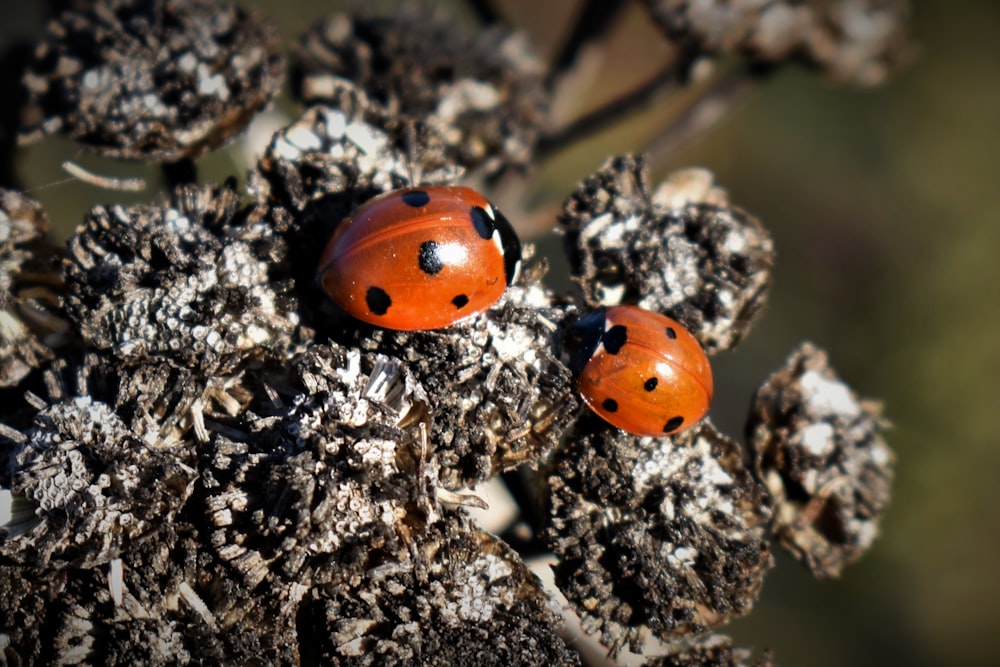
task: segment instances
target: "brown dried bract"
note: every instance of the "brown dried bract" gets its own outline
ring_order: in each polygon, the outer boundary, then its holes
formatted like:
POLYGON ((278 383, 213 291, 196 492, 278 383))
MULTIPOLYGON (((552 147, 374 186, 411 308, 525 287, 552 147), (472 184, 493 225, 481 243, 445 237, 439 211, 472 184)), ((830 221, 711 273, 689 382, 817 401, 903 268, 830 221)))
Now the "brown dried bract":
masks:
POLYGON ((756 392, 747 429, 756 474, 770 492, 774 508, 771 528, 783 544, 818 576, 838 576, 843 567, 867 551, 877 535, 879 523, 888 503, 893 475, 894 455, 881 436, 886 426, 879 404, 859 399, 829 366, 826 353, 806 342, 791 354, 782 368, 769 378, 756 392))
POLYGON ((69 9, 50 23, 47 40, 40 44, 23 82, 29 93, 20 140, 23 144, 53 133, 62 133, 87 148, 110 156, 164 162, 197 157, 203 152, 221 146, 244 129, 255 113, 265 106, 280 89, 284 76, 284 59, 277 53, 278 39, 271 25, 229 3, 206 0, 99 0, 82 9, 69 9))

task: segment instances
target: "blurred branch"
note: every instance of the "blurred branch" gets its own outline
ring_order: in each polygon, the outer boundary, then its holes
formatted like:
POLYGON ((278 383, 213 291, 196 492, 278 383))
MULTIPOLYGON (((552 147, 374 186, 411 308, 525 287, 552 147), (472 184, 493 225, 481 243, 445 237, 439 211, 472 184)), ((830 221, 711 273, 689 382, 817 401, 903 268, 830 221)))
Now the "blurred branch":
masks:
POLYGON ((568 145, 582 140, 605 129, 619 121, 621 117, 639 110, 649 105, 658 95, 675 88, 681 81, 680 73, 687 69, 675 61, 671 61, 648 81, 626 95, 616 98, 605 105, 589 112, 561 128, 546 134, 540 139, 536 154, 539 160, 544 160, 568 145))
POLYGON ((498 23, 503 23, 503 18, 497 10, 493 2, 489 0, 466 0, 465 4, 473 13, 481 25, 487 26, 498 23))
POLYGON ((689 106, 665 128, 661 134, 650 141, 644 151, 651 165, 657 163, 686 143, 709 129, 752 90, 760 82, 762 72, 759 67, 734 69, 718 77, 703 89, 702 94, 690 102, 689 106))
POLYGON ((578 12, 573 30, 567 38, 553 62, 546 81, 550 90, 554 84, 575 61, 580 50, 588 44, 604 35, 617 18, 625 4, 619 0, 586 0, 582 9, 578 12))

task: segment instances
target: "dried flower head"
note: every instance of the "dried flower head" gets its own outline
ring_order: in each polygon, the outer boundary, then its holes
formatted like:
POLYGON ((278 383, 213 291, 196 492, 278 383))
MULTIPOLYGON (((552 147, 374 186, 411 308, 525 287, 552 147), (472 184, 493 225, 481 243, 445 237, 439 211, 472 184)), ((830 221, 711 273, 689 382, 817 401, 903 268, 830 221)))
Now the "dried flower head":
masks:
POLYGON ((130 431, 109 406, 83 396, 42 409, 36 418, 34 427, 24 434, 24 443, 15 454, 16 466, 11 488, 16 503, 31 503, 36 519, 21 517, 19 522, 4 529, 9 539, 0 546, 4 556, 36 567, 59 567, 69 565, 88 568, 107 563, 130 543, 156 534, 156 528, 173 520, 191 492, 195 471, 175 459, 172 455, 147 444, 130 431))
POLYGON ((69 241, 69 260, 66 266, 67 311, 89 344, 131 365, 163 361, 182 368, 196 368, 203 373, 228 373, 251 358, 290 347, 297 322, 294 300, 287 294, 287 285, 272 280, 268 260, 275 259, 268 246, 281 241, 261 236, 266 226, 243 227, 238 195, 232 185, 179 188, 171 206, 97 207, 69 241))
POLYGON ((895 457, 881 436, 886 425, 881 415, 881 405, 859 399, 829 366, 826 353, 807 342, 791 353, 783 368, 770 377, 756 392, 748 425, 748 437, 756 475, 767 488, 774 504, 772 528, 782 544, 819 576, 838 576, 844 566, 870 549, 889 499, 895 457))
POLYGON ((33 370, 53 356, 52 348, 62 343, 68 332, 68 327, 57 304, 62 281, 57 265, 62 251, 49 244, 45 238, 48 228, 48 218, 40 204, 17 192, 0 190, 0 387, 14 386, 33 370))
POLYGON ((669 315, 685 325, 709 353, 734 347, 746 334, 765 302, 774 254, 771 238, 757 219, 729 203, 726 194, 713 184, 705 171, 680 171, 651 194, 645 165, 640 158, 622 157, 609 160, 567 199, 560 221, 565 229, 565 244, 573 274, 589 306, 632 304, 669 315))
POLYGON ((253 115, 267 104, 280 88, 284 76, 283 59, 277 52, 278 40, 272 26, 230 4, 203 0, 103 0, 65 11, 49 25, 48 39, 37 47, 34 62, 23 79, 29 94, 20 141, 31 142, 47 134, 62 133, 86 148, 111 156, 165 162, 197 157, 205 151, 221 146, 244 129, 253 115))
POLYGON ((651 15, 670 39, 682 46, 709 54, 738 53, 757 63, 774 64, 794 58, 815 67, 834 80, 863 85, 879 85, 911 53, 906 28, 909 6, 905 0, 787 0, 775 2, 761 2, 754 0, 710 0, 694 3, 684 0, 645 0, 651 15))
MULTIPOLYGON (((297 93, 306 103, 330 105, 344 81, 349 81, 381 105, 400 123, 420 122, 437 135, 446 147, 450 163, 494 173, 509 167, 524 168, 531 159, 548 101, 543 85, 543 67, 522 35, 512 34, 498 27, 479 32, 411 8, 394 17, 336 15, 323 21, 305 34, 298 48, 295 77, 297 93)), ((423 150, 422 146, 411 146, 411 151, 423 150)))
POLYGON ((626 645, 639 652, 646 631, 661 639, 681 639, 704 632, 748 611, 772 562, 765 533, 767 517, 757 485, 743 465, 739 445, 717 432, 709 421, 671 438, 639 438, 595 425, 585 418, 569 437, 571 446, 558 454, 549 482, 551 523, 545 537, 559 560, 555 568, 557 583, 582 616, 584 630, 599 632, 614 653, 626 645))

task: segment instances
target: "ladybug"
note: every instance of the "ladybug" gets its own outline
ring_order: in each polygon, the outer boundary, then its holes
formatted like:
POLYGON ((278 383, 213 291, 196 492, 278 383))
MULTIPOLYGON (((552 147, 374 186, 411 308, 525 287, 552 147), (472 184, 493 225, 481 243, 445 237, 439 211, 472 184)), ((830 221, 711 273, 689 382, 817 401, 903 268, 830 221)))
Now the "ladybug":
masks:
POLYGON ((458 186, 408 187, 372 198, 339 224, 322 253, 319 271, 321 285, 335 303, 355 318, 385 328, 410 331, 442 328, 490 308, 518 276, 521 259, 521 244, 510 222, 483 196, 471 188, 458 186))
POLYGON ((579 393, 590 408, 610 424, 637 435, 648 436, 671 435, 692 426, 706 414, 713 394, 713 381, 709 361, 696 339, 678 322, 661 314, 632 306, 618 306, 589 312, 570 327, 566 337, 570 368, 576 376, 579 393))

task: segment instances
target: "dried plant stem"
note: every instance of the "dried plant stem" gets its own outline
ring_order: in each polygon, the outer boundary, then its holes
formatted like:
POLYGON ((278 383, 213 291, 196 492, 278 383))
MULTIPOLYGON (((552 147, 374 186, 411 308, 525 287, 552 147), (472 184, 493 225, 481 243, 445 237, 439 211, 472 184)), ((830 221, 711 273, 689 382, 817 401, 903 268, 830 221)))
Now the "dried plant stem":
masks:
POLYGON ((502 22, 502 17, 497 10, 495 3, 488 0, 468 0, 464 3, 468 8, 476 17, 482 26, 491 25, 502 22))
POLYGON ((583 47, 606 34, 610 26, 614 25, 616 19, 627 3, 604 0, 587 0, 576 15, 573 29, 560 49, 547 76, 547 83, 551 89, 554 83, 561 78, 576 60, 578 54, 583 47))
POLYGON ((689 141, 705 132, 724 116, 732 107, 746 96, 761 80, 759 74, 746 68, 741 68, 726 72, 704 87, 700 95, 690 101, 689 105, 671 122, 667 126, 663 132, 651 140, 645 148, 644 153, 651 164, 657 164, 689 141))
POLYGON ((540 160, 544 160, 571 144, 576 143, 613 125, 626 115, 647 106, 660 95, 675 88, 680 82, 679 72, 683 71, 676 61, 672 61, 645 83, 623 96, 617 98, 605 105, 589 112, 563 127, 546 134, 540 140, 536 154, 540 160))

